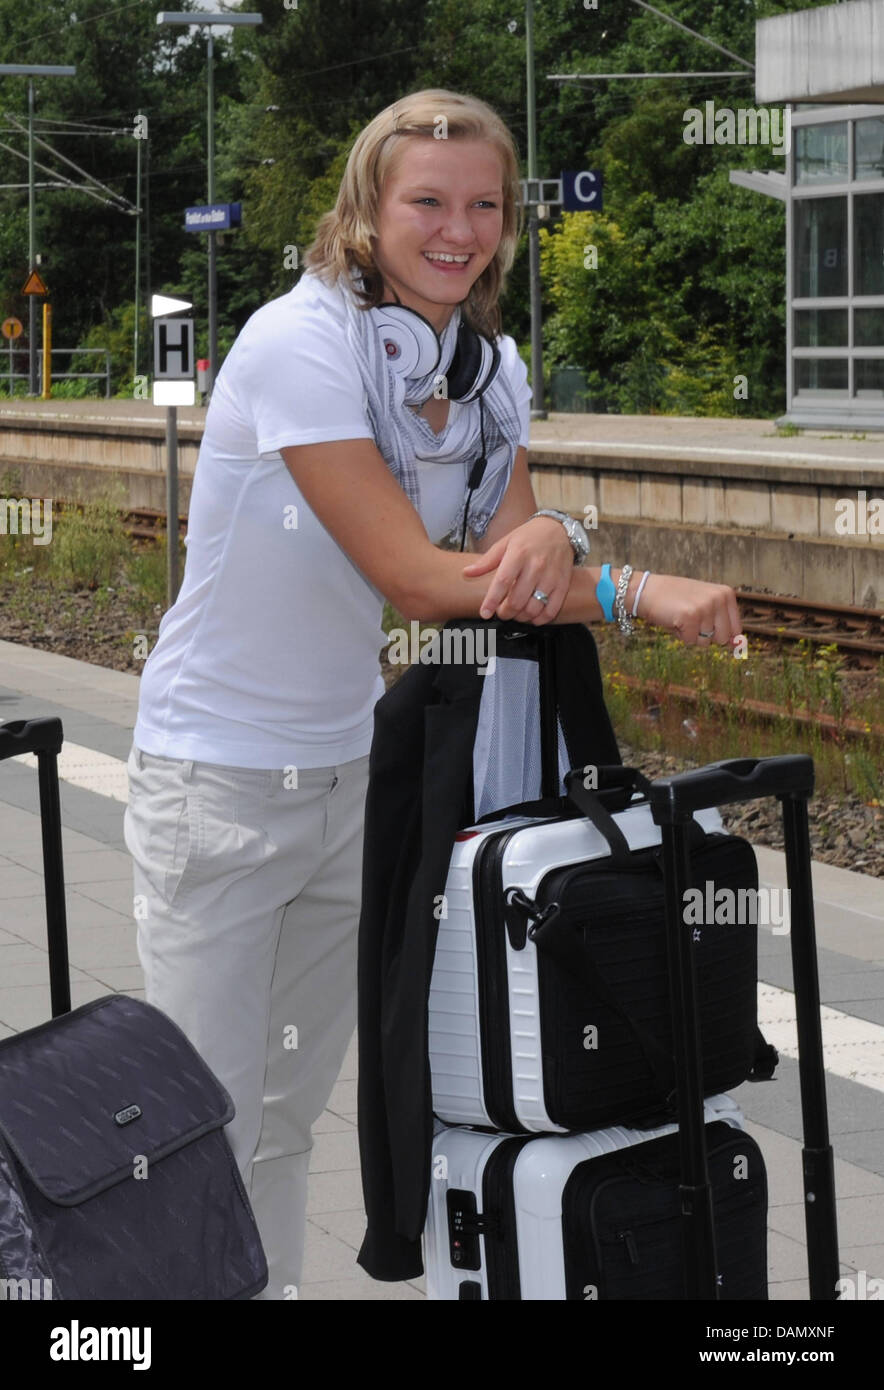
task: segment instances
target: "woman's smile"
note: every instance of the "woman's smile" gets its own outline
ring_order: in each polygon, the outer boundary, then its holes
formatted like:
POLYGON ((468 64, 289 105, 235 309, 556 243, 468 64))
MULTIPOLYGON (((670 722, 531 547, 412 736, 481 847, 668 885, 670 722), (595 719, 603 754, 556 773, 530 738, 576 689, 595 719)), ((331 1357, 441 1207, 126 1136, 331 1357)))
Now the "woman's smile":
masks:
POLYGON ((465 267, 471 258, 470 254, 457 256, 447 253, 425 252, 422 254, 429 259, 431 263, 441 266, 451 265, 457 267, 465 267))
POLYGON ((388 287, 392 287, 404 305, 420 312, 441 332, 455 305, 463 301, 495 255, 502 235, 502 170, 499 155, 488 142, 460 138, 452 141, 410 141, 397 152, 396 160, 386 180, 379 210, 375 259, 388 287))

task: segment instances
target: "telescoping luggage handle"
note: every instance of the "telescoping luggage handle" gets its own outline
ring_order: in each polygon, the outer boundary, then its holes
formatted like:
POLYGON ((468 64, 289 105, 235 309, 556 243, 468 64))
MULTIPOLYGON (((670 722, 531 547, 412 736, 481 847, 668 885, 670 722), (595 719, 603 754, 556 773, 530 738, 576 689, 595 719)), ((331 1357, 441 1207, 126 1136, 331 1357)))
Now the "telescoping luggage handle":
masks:
POLYGON ((760 797, 798 797, 805 799, 813 793, 814 768, 812 759, 805 755, 784 755, 759 759, 747 758, 721 761, 669 777, 660 778, 642 788, 648 794, 656 823, 662 824, 675 818, 687 817, 697 810, 760 797))
POLYGON ((32 752, 37 756, 48 938, 51 1008, 53 1018, 70 1011, 71 1006, 60 806, 57 760, 63 741, 62 722, 57 716, 0 724, 0 761, 32 752))
POLYGON ((807 801, 814 788, 813 759, 802 754, 726 761, 654 781, 647 793, 655 821, 661 825, 673 1034, 675 1049, 682 1183, 681 1187, 687 1299, 718 1298, 712 1202, 705 1148, 702 1077, 692 936, 685 928, 681 906, 690 877, 688 832, 694 810, 775 795, 782 803, 790 909, 793 980, 796 1004, 803 1133, 803 1168, 810 1293, 811 1300, 835 1301, 839 1271, 833 1152, 829 1141, 812 886, 807 801))

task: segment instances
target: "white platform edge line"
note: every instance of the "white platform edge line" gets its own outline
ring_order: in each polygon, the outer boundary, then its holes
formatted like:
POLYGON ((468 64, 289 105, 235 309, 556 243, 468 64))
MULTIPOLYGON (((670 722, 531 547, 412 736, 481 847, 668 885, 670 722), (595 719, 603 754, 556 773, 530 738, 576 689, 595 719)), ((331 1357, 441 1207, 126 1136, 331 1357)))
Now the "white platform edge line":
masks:
MULTIPOLYGON (((858 1018, 823 1004, 821 1010, 824 1061, 826 1072, 878 1091, 884 1091, 884 1027, 867 1020, 858 1018)), ((766 1039, 784 1056, 797 1060, 798 1055, 795 995, 791 992, 761 981, 758 985, 758 1024, 766 1039)))
MULTIPOLYGON (((128 803, 128 777, 126 761, 71 742, 65 742, 58 757, 58 773, 61 781, 124 803, 128 803)), ((14 756, 10 761, 19 763, 37 771, 37 755, 29 753, 14 756)))

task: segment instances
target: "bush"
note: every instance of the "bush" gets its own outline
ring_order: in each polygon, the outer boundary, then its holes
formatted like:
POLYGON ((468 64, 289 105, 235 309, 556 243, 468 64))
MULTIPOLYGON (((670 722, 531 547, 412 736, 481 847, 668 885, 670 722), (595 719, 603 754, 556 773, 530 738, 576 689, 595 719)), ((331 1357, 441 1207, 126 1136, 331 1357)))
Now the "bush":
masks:
MULTIPOLYGON (((168 582, 167 573, 168 540, 165 532, 155 542, 130 553, 126 566, 127 577, 143 599, 150 604, 166 607, 168 582)), ((186 551, 183 543, 179 541, 179 577, 183 580, 186 551)))
POLYGON ((129 553, 131 544, 125 530, 121 508, 125 506, 124 490, 120 484, 82 505, 82 509, 75 506, 64 509, 56 525, 50 550, 50 572, 56 580, 80 588, 96 589, 102 584, 109 584, 115 576, 120 565, 129 553))

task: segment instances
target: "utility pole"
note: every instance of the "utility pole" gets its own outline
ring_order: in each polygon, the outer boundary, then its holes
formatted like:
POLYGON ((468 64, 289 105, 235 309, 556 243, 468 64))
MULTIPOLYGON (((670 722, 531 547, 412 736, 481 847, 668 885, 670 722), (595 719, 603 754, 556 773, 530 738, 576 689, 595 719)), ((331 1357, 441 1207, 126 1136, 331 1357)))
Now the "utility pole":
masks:
MULTIPOLYGON (((34 76, 73 76, 76 72, 76 66, 29 64, 0 64, 0 76, 28 76, 28 275, 32 274, 36 268, 35 189, 34 158, 34 109, 35 103, 34 76)), ((38 396, 37 339, 37 309, 36 296, 29 293, 29 395, 38 396)))
MULTIPOLYGON (((541 293, 538 210, 534 202, 529 202, 528 212, 530 300, 531 334, 532 419, 545 419, 547 415, 544 403, 541 293)), ((533 21, 533 0, 526 0, 525 22, 526 26, 527 100, 527 175, 529 181, 537 179, 536 116, 533 21)))
MULTIPOLYGON (((29 275, 36 266, 35 231, 34 143, 34 85, 33 76, 29 76, 28 85, 28 267, 29 275)), ((37 396, 37 362, 36 358, 37 312, 36 294, 28 294, 29 316, 28 336, 29 342, 29 376, 28 395, 37 396)))
MULTIPOLYGON (((209 369, 206 389, 208 400, 213 390, 215 377, 219 369, 218 356, 217 299, 217 253, 216 232, 209 227, 208 234, 208 257, 209 277, 208 292, 209 369)), ((208 26, 208 104, 207 121, 208 143, 207 173, 208 179, 208 204, 213 205, 215 197, 214 157, 214 68, 213 64, 214 50, 213 40, 214 34, 213 27, 208 26)))
MULTIPOLYGON (((263 23, 263 17, 258 13, 218 12, 160 12, 157 16, 157 25, 176 25, 199 26, 208 28, 207 73, 208 90, 207 99, 207 131, 208 203, 213 204, 215 195, 214 162, 214 82, 213 61, 214 53, 213 36, 214 26, 255 26, 263 23)), ((209 362, 207 392, 210 397, 218 370, 217 287, 216 232, 208 228, 208 312, 209 362)))
MULTIPOLYGON (((142 161, 141 157, 142 139, 137 137, 136 144, 137 149, 136 164, 136 204, 137 208, 136 221, 135 268, 135 307, 133 357, 133 376, 137 377, 139 373, 139 326, 140 304, 140 270, 141 228, 143 211, 142 204, 142 161)), ((142 114, 139 109, 138 118, 142 114)))
POLYGON ((151 254, 150 186, 150 140, 146 140, 144 154, 145 160, 144 199, 145 283, 145 305, 150 307, 152 300, 151 254))

